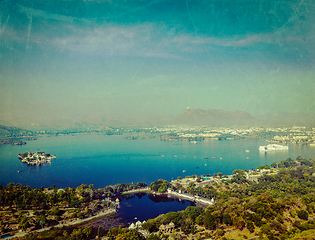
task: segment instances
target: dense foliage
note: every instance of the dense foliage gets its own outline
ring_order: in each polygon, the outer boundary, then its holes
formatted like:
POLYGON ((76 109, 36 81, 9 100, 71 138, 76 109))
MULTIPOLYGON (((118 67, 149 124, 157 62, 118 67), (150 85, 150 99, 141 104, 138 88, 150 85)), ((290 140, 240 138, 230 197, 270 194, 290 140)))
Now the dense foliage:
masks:
POLYGON ((118 184, 95 190, 92 184, 88 186, 84 184, 81 185, 76 188, 71 188, 57 189, 54 185, 52 188, 44 189, 44 187, 32 189, 30 187, 19 184, 10 183, 5 187, 0 186, 0 209, 2 210, 0 213, 0 232, 1 234, 13 231, 12 227, 18 224, 18 228, 24 231, 31 227, 35 229, 58 224, 58 222, 62 221, 66 222, 78 218, 82 219, 93 215, 111 206, 110 199, 106 198, 123 192, 123 191, 145 187, 146 183, 128 184, 118 184))

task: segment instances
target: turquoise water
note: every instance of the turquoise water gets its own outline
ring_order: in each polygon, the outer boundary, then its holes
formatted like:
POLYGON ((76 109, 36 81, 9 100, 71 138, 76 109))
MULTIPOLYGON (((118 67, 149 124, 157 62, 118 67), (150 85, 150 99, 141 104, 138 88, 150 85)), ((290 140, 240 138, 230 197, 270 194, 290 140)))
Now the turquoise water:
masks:
POLYGON ((231 174, 234 169, 249 169, 285 159, 289 157, 294 159, 299 155, 306 158, 315 157, 315 148, 305 146, 289 145, 289 151, 264 154, 260 155, 258 149, 260 145, 267 145, 266 139, 253 140, 249 139, 216 141, 201 141, 196 144, 189 142, 178 141, 174 142, 151 139, 126 140, 119 136, 85 135, 75 136, 41 137, 34 141, 29 141, 25 146, 0 145, 0 184, 4 186, 11 182, 19 183, 33 187, 48 187, 54 185, 61 188, 66 186, 75 187, 82 184, 93 184, 97 188, 118 183, 132 183, 143 182, 150 183, 161 178, 169 181, 180 176, 210 174, 221 172, 225 174, 231 174), (22 152, 39 150, 51 154, 55 154, 57 158, 50 164, 38 167, 31 167, 20 162, 17 155, 22 152), (250 152, 246 153, 247 148, 250 152))

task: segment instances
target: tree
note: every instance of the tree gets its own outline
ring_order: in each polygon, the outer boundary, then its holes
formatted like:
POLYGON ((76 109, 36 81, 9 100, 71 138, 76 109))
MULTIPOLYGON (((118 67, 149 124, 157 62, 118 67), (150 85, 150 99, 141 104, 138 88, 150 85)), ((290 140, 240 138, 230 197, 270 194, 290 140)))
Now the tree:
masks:
POLYGON ((270 166, 269 165, 265 165, 264 168, 265 169, 270 169, 270 166))
POLYGON ((102 235, 102 229, 100 225, 98 228, 98 234, 97 232, 98 239, 101 239, 102 235))
POLYGON ((248 229, 251 233, 253 233, 255 228, 253 222, 249 220, 247 222, 246 220, 246 224, 248 229))
POLYGON ((264 234, 268 234, 269 233, 271 229, 269 224, 265 224, 261 226, 261 232, 264 234))
POLYGON ((151 234, 145 239, 150 240, 160 240, 160 239, 157 234, 152 234, 154 233, 151 234))
POLYGON ((277 163, 276 162, 272 162, 274 163, 270 164, 270 167, 276 168, 277 167, 277 163))
POLYGON ((60 211, 58 207, 52 207, 51 212, 52 215, 59 215, 60 213, 60 211))
POLYGON ((117 235, 116 240, 140 240, 145 238, 138 232, 134 230, 128 230, 122 233, 117 235))
POLYGON ((230 214, 226 213, 224 213, 223 216, 223 222, 227 225, 232 225, 233 222, 230 216, 230 214))
POLYGON ((31 226, 30 225, 27 217, 23 216, 20 221, 19 226, 23 231, 26 231, 27 228, 31 226))
POLYGON ((166 192, 166 191, 168 187, 166 182, 163 182, 159 188, 158 191, 159 193, 163 193, 166 192))
POLYGON ((216 226, 216 220, 212 213, 207 212, 204 220, 204 225, 206 229, 215 230, 216 226))
POLYGON ((297 211, 298 216, 299 218, 304 220, 308 220, 308 214, 309 216, 308 212, 304 210, 299 210, 301 211, 297 211))
POLYGON ((242 230, 245 226, 245 222, 243 218, 241 217, 237 217, 233 219, 235 220, 234 221, 233 223, 235 227, 242 230))
POLYGON ((83 227, 82 230, 83 235, 87 238, 85 239, 90 239, 92 235, 92 228, 90 227, 83 227))
POLYGON ((38 223, 42 227, 45 225, 46 221, 47 220, 45 215, 43 214, 41 214, 37 216, 36 215, 35 219, 38 223))
POLYGON ((241 176, 245 176, 245 171, 241 169, 236 169, 238 170, 233 170, 233 172, 231 173, 241 176))
POLYGON ((147 186, 147 184, 142 182, 138 182, 135 186, 137 189, 138 187, 142 188, 147 186))
POLYGON ((217 175, 220 177, 218 178, 222 178, 223 174, 222 172, 218 172, 217 175))

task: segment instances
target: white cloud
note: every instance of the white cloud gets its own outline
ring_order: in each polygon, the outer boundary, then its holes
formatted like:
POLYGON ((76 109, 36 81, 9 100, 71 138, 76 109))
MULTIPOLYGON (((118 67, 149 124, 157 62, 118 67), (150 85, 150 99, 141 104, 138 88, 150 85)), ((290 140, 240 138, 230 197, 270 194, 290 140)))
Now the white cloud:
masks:
POLYGON ((72 29, 72 34, 64 37, 56 37, 40 42, 49 42, 51 46, 62 50, 76 52, 83 54, 93 55, 114 56, 135 56, 155 58, 183 58, 185 53, 197 53, 205 51, 205 47, 209 50, 219 47, 228 48, 232 47, 235 48, 251 47, 261 43, 276 45, 280 45, 287 42, 301 44, 303 41, 302 37, 290 37, 273 33, 251 34, 240 36, 235 36, 228 38, 203 36, 203 35, 196 36, 184 33, 179 33, 169 36, 165 28, 153 23, 147 23, 131 26, 118 26, 112 25, 95 28, 90 30, 72 29))
POLYGON ((109 56, 126 56, 128 55, 150 57, 166 58, 173 58, 177 56, 166 51, 169 44, 163 38, 163 33, 157 29, 151 24, 144 24, 130 27, 120 26, 109 26, 100 28, 96 28, 82 32, 82 30, 74 31, 74 34, 64 37, 58 37, 48 40, 52 46, 60 49, 70 51, 87 54, 105 54, 109 56))

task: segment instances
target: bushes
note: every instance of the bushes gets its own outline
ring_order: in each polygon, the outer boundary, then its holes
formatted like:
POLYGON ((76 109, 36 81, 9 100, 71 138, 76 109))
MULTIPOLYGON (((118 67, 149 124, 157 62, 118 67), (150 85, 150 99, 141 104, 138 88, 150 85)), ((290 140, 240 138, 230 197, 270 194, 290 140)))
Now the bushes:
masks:
POLYGON ((232 225, 233 222, 230 216, 230 214, 226 213, 224 213, 223 216, 223 223, 225 223, 227 225, 232 225))
POLYGON ((253 233, 255 228, 253 222, 249 220, 247 222, 246 220, 246 225, 248 229, 251 233, 253 233))
POLYGON ((297 214, 299 218, 304 220, 308 220, 308 214, 309 216, 308 212, 304 210, 299 210, 301 211, 297 211, 297 214))

